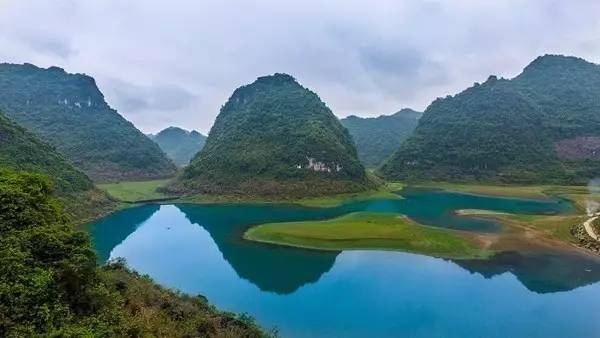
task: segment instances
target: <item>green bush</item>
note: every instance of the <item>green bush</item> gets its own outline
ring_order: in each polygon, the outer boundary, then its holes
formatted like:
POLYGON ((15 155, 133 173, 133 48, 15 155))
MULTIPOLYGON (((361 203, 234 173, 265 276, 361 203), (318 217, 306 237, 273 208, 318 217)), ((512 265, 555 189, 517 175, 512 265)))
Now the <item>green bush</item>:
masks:
POLYGON ((238 319, 214 309, 201 297, 193 297, 177 293, 156 285, 150 279, 128 270, 121 261, 99 268, 87 234, 74 229, 69 219, 62 211, 59 202, 50 195, 53 189, 51 181, 45 176, 0 168, 0 337, 31 337, 35 336, 64 337, 254 337, 266 336, 252 321, 245 317, 238 319))

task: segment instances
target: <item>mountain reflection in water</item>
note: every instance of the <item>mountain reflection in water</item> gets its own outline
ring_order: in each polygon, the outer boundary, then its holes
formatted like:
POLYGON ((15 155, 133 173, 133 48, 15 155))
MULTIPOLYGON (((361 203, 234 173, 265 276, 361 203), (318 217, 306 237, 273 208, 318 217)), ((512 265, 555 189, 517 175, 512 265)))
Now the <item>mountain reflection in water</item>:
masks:
POLYGON ((535 201, 502 199, 448 193, 412 191, 402 195, 406 198, 352 202, 333 208, 308 208, 290 205, 147 205, 121 211, 90 225, 89 230, 100 260, 123 257, 132 268, 151 277, 160 284, 191 294, 202 294, 221 310, 251 314, 262 327, 277 327, 284 337, 395 337, 400 336, 423 337, 562 337, 567 336, 592 337, 600 328, 594 317, 600 310, 600 266, 597 259, 563 252, 503 252, 487 260, 448 260, 393 251, 317 251, 254 243, 242 239, 243 232, 250 226, 261 223, 331 218, 355 211, 403 213, 424 224, 483 232, 496 232, 501 225, 490 221, 455 216, 454 210, 471 208, 526 213, 558 213, 570 211, 570 204, 560 200, 535 201))
MULTIPOLYGON (((305 284, 317 282, 322 275, 333 267, 339 251, 318 251, 255 243, 243 240, 242 234, 248 227, 262 223, 331 218, 356 211, 399 212, 426 224, 481 231, 494 231, 499 225, 491 221, 467 217, 455 217, 453 210, 465 208, 536 213, 557 213, 569 210, 571 206, 560 200, 537 201, 487 197, 444 192, 407 190, 403 192, 404 199, 387 199, 353 202, 330 208, 310 208, 291 205, 247 204, 201 205, 190 204, 168 205, 146 205, 118 212, 98 222, 91 227, 92 236, 100 260, 106 261, 115 247, 122 243, 133 233, 156 215, 170 211, 177 216, 177 211, 185 216, 161 217, 174 228, 182 223, 200 227, 208 233, 224 259, 235 271, 238 276, 249 281, 261 290, 283 294, 290 294, 305 284)), ((467 271, 479 273, 487 278, 504 273, 511 273, 531 291, 542 293, 570 290, 600 280, 600 263, 595 259, 573 254, 546 252, 521 253, 504 251, 487 260, 451 260, 467 271)), ((164 237, 167 233, 157 234, 158 238, 164 237)))

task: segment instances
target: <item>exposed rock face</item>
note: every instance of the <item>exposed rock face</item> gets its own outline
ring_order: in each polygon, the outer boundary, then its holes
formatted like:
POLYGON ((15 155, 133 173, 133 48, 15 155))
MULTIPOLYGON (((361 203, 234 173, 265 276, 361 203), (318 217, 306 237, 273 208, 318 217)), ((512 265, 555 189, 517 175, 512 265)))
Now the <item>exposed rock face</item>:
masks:
POLYGON ((600 255, 600 241, 595 240, 590 237, 582 224, 576 224, 571 228, 571 232, 574 237, 578 239, 578 245, 584 248, 594 252, 600 255))
POLYGON ((342 167, 338 164, 334 163, 330 164, 327 164, 323 162, 318 161, 311 157, 308 157, 308 165, 297 164, 295 168, 302 169, 308 169, 317 172, 327 172, 329 173, 334 172, 338 172, 342 170, 342 167))

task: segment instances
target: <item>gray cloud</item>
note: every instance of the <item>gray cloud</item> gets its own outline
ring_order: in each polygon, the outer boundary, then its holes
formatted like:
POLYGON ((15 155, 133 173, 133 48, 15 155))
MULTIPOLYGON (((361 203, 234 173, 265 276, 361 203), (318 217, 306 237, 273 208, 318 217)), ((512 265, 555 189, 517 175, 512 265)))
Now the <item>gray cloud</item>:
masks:
POLYGON ((70 45, 64 41, 59 40, 55 40, 52 38, 37 39, 37 37, 33 36, 27 42, 33 50, 43 54, 49 54, 50 56, 54 56, 60 59, 66 59, 72 56, 73 51, 70 45))
POLYGON ((250 82, 259 76, 276 72, 290 73, 304 85, 316 91, 339 117, 350 114, 371 115, 394 112, 405 106, 423 110, 434 98, 455 93, 494 74, 511 78, 539 54, 550 53, 577 55, 594 62, 600 62, 600 2, 593 0, 513 0, 491 1, 469 0, 384 0, 369 2, 356 0, 250 1, 236 0, 216 2, 201 1, 117 0, 93 1, 55 0, 4 0, 0 6, 0 61, 33 63, 43 66, 58 65, 71 72, 82 72, 94 76, 110 104, 144 131, 153 132, 172 124, 205 132, 210 128, 221 106, 236 87, 250 82))
POLYGON ((135 112, 153 110, 165 111, 167 113, 193 107, 188 107, 196 98, 195 96, 184 89, 173 86, 165 86, 161 85, 153 86, 147 86, 128 83, 118 79, 106 80, 107 90, 107 94, 113 98, 115 105, 126 111, 135 112))

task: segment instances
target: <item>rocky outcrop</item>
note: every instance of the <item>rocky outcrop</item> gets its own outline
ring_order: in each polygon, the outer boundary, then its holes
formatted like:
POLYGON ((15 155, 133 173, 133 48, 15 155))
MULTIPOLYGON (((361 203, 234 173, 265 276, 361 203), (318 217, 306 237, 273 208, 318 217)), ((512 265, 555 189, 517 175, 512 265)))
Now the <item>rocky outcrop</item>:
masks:
POLYGON ((595 240, 589 236, 586 230, 582 224, 575 224, 571 229, 571 233, 578 241, 577 245, 581 247, 600 255, 600 241, 595 240))

